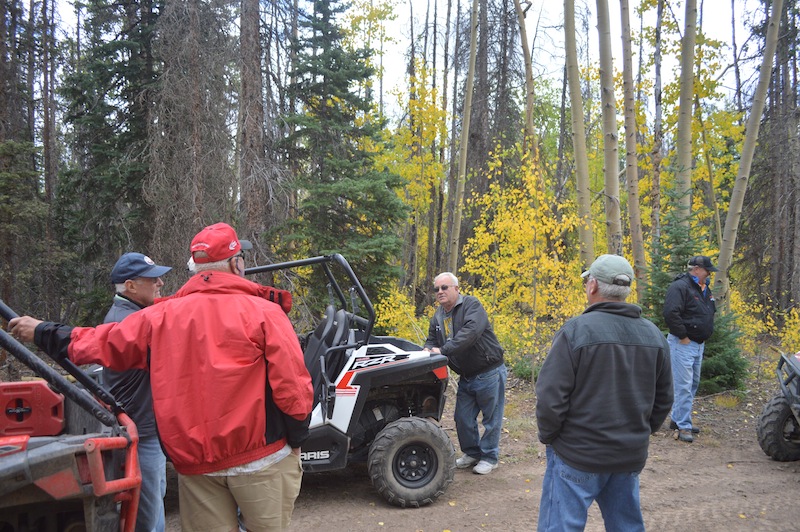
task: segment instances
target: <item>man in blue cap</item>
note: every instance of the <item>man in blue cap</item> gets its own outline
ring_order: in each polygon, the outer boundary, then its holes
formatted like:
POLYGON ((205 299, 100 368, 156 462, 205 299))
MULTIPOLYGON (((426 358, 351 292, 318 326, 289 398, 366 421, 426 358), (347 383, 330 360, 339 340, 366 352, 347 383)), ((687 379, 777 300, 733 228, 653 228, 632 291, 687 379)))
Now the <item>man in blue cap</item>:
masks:
POLYGON ((670 349, 674 388, 674 402, 671 413, 670 427, 677 431, 677 439, 684 442, 691 443, 700 430, 692 421, 693 402, 699 386, 705 342, 713 333, 716 308, 714 298, 710 288, 710 275, 718 271, 709 257, 700 255, 692 257, 688 262, 686 273, 679 274, 670 285, 666 293, 663 310, 663 316, 669 331, 667 338, 670 349))
MULTIPOLYGON (((142 369, 132 369, 121 372, 103 368, 103 383, 123 406, 137 426, 139 437, 138 454, 142 477, 141 492, 135 532, 163 532, 165 528, 164 498, 166 490, 166 459, 159 442, 154 416, 149 371, 142 369)), ((157 265, 151 258, 141 253, 131 252, 121 256, 111 270, 111 281, 115 288, 115 294, 112 306, 105 317, 104 323, 121 322, 129 315, 154 303, 155 299, 161 297, 160 290, 164 283, 160 277, 170 271, 170 267, 157 265)))

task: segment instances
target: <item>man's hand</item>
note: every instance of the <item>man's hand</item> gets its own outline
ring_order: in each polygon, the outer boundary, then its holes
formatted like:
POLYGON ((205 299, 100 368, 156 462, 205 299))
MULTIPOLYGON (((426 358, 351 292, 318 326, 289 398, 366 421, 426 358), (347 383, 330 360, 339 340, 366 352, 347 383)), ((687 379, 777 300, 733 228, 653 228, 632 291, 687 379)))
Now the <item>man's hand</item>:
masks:
POLYGON ((18 341, 25 342, 32 342, 34 339, 35 328, 43 321, 27 316, 22 316, 9 321, 8 329, 11 335, 15 337, 18 341))
POLYGON ((301 448, 299 447, 295 448, 292 448, 291 450, 292 454, 293 454, 299 457, 301 453, 301 448))
POLYGON ((433 352, 431 353, 441 354, 440 348, 436 347, 430 348, 425 347, 423 350, 427 352, 433 352))

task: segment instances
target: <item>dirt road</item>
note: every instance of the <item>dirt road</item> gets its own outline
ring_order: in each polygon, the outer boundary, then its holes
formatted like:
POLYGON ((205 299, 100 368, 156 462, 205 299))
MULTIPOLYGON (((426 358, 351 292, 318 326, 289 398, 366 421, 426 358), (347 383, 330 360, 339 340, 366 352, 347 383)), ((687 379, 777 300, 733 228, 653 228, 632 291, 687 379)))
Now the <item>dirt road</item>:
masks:
MULTIPOLYGON (((650 457, 641 477, 641 495, 645 524, 649 530, 736 531, 797 531, 800 527, 800 462, 780 463, 767 459, 757 444, 754 424, 763 405, 778 387, 770 378, 752 383, 752 388, 740 402, 730 396, 700 398, 695 405, 695 422, 703 430, 694 443, 688 444, 676 441, 666 427, 651 438, 650 457)), ((542 476, 545 469, 543 446, 538 443, 534 414, 535 400, 531 383, 511 381, 510 385, 500 467, 488 476, 475 475, 469 470, 457 470, 455 480, 444 497, 432 505, 419 509, 400 509, 387 505, 372 487, 364 467, 353 467, 343 472, 305 475, 290 531, 349 531, 454 532, 482 530, 501 531, 535 531, 542 476)), ((175 498, 169 494, 169 530, 180 530, 175 498)), ((599 511, 595 505, 591 508, 587 531, 604 530, 599 511)), ((442 423, 453 440, 457 441, 451 414, 442 423)), ((177 488, 173 479, 168 489, 174 495, 177 488)), ((454 402, 450 396, 449 410, 454 402)))

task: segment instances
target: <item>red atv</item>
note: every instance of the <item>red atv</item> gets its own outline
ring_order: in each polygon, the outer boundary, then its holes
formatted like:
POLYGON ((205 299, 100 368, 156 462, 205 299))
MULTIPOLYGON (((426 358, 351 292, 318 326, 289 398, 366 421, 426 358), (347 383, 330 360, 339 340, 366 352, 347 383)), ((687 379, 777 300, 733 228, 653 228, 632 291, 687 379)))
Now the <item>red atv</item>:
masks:
MULTIPOLYGON (((1 329, 0 345, 45 380, 0 383, 0 405, 3 409, 0 419, 0 530, 78 532, 129 532, 134 530, 141 482, 137 450, 138 436, 135 425, 109 393, 67 359, 61 364, 80 384, 72 383, 1 329)), ((7 321, 17 315, 0 300, 0 313, 7 321)))
POLYGON ((765 406, 760 416, 757 428, 758 441, 762 449, 768 456, 777 461, 795 461, 800 459, 800 352, 793 355, 781 354, 776 373, 780 390, 765 406))

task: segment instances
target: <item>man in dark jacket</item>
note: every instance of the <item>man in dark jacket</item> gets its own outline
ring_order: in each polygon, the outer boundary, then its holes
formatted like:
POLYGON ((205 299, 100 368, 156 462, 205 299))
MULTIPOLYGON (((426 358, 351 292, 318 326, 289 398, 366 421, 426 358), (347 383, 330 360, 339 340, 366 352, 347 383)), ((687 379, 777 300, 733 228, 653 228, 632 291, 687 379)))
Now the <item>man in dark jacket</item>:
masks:
POLYGON ((674 402, 671 414, 671 428, 678 430, 678 440, 688 442, 692 442, 699 429, 693 426, 691 415, 693 402, 699 385, 704 348, 704 342, 712 335, 714 326, 715 302, 710 289, 710 273, 718 271, 707 256, 695 256, 688 261, 688 272, 678 275, 668 288, 662 313, 669 331, 667 338, 671 353, 674 391, 674 402))
MULTIPOLYGON (((140 532, 163 532, 165 528, 164 498, 166 490, 166 459, 159 442, 154 415, 149 371, 142 369, 132 369, 120 372, 105 368, 102 374, 103 383, 123 406, 136 425, 139 436, 138 451, 142 482, 135 531, 140 532)), ((116 291, 112 305, 104 319, 104 323, 120 322, 131 314, 154 303, 155 299, 161 297, 160 290, 164 283, 160 278, 172 268, 158 265, 145 254, 131 252, 121 256, 111 270, 111 281, 116 291)))
POLYGON ((499 444, 504 408, 504 397, 507 374, 502 349, 494 333, 486 312, 476 297, 460 295, 457 277, 449 271, 438 275, 434 281, 434 289, 439 306, 430 321, 428 337, 424 346, 426 350, 446 355, 451 370, 460 375, 454 416, 460 447, 464 455, 457 460, 457 467, 463 469, 472 467, 475 474, 488 474, 498 466, 499 454, 499 444), (480 437, 477 418, 481 412, 484 432, 480 437))
POLYGON ((618 255, 601 255, 582 276, 589 305, 581 315, 566 322, 555 336, 536 383, 538 437, 546 446, 547 467, 544 475, 538 525, 538 531, 584 530, 589 506, 596 500, 608 530, 645 531, 639 500, 639 474, 646 462, 650 435, 662 425, 672 404, 672 384, 668 347, 663 335, 653 323, 641 317, 641 307, 625 303, 634 274, 628 261, 618 255))

